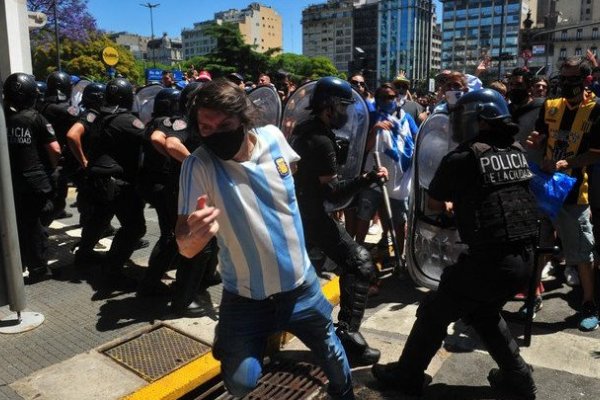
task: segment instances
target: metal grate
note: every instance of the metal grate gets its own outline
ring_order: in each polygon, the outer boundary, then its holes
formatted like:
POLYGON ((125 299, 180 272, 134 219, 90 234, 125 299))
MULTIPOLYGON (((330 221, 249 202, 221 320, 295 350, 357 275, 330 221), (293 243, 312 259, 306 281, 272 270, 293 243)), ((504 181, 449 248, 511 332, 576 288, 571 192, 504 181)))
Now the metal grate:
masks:
MULTIPOLYGON (((321 368, 312 364, 305 362, 283 361, 274 361, 265 368, 265 372, 258 385, 253 391, 240 400, 297 400, 306 399, 313 396, 315 392, 322 388, 326 385, 327 379, 321 368)), ((227 394, 223 394, 216 399, 219 400, 229 400, 240 399, 227 394)))
POLYGON ((103 351, 103 353, 138 374, 143 378, 150 382, 154 381, 210 351, 210 346, 165 326, 158 328, 103 351))

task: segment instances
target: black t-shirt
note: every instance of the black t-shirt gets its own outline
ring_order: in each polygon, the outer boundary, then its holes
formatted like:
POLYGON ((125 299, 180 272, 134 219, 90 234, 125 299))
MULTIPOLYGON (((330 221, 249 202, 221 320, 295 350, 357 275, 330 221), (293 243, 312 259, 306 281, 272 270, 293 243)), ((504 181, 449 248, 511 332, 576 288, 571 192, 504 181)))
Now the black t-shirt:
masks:
POLYGON ((544 103, 544 98, 535 98, 529 103, 521 107, 516 107, 512 104, 508 106, 514 123, 519 124, 519 132, 515 135, 515 139, 527 150, 527 157, 529 161, 540 165, 543 157, 543 150, 533 149, 528 149, 526 143, 527 139, 533 130, 535 130, 535 125, 539 115, 539 111, 544 103))
POLYGON ((325 214, 323 184, 319 181, 319 177, 337 175, 337 147, 334 134, 319 118, 314 117, 298 125, 293 131, 291 145, 301 158, 299 162, 297 171, 294 175, 297 196, 302 217, 308 219, 320 218, 325 214))
POLYGON ((169 166, 170 162, 170 158, 166 157, 157 150, 152 143, 151 138, 152 134, 156 131, 161 131, 167 136, 172 130, 172 123, 170 118, 166 116, 155 118, 149 123, 146 129, 145 139, 143 144, 144 160, 142 171, 144 179, 154 182, 165 182, 170 170, 169 166))
POLYGON ((109 167, 108 163, 113 161, 124 170, 118 177, 128 182, 132 183, 136 181, 139 171, 142 145, 144 140, 146 128, 142 121, 137 118, 128 110, 120 109, 116 111, 103 108, 99 117, 95 119, 91 129, 92 133, 90 149, 90 159, 88 167, 109 167))
POLYGON ((48 178, 48 174, 52 169, 45 146, 57 140, 52 126, 36 109, 31 108, 17 112, 11 109, 6 110, 7 131, 12 179, 16 188, 23 191, 46 192, 50 191, 50 184, 48 178))
MULTIPOLYGON (((565 135, 559 135, 551 152, 546 145, 544 157, 545 159, 549 158, 550 153, 554 162, 574 155, 578 155, 586 152, 590 149, 596 149, 600 150, 600 104, 596 103, 589 116, 589 130, 581 138, 579 145, 573 155, 570 153, 567 148, 573 140, 572 135, 566 135, 572 128, 579 106, 572 109, 566 106, 560 124, 560 132, 565 132, 565 135)), ((584 186, 584 179, 583 168, 572 168, 569 174, 577 179, 576 183, 565 200, 565 204, 577 204, 580 193, 587 190, 587 181, 584 186)), ((541 108, 536 124, 536 130, 542 135, 548 135, 549 131, 549 127, 545 122, 546 102, 541 108)))
POLYGON ((78 120, 78 109, 72 106, 67 102, 58 102, 55 97, 49 97, 41 107, 41 111, 44 116, 52 125, 55 131, 57 139, 62 146, 66 145, 66 135, 68 131, 78 120))

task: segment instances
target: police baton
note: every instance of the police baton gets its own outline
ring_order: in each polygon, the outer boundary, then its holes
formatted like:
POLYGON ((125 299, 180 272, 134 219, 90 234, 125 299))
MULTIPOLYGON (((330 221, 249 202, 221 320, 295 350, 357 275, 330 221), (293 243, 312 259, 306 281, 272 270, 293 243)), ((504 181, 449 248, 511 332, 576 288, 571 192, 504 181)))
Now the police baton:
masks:
MULTIPOLYGON (((399 251, 399 247, 395 230, 395 225, 393 219, 391 204, 390 202, 386 185, 386 177, 381 177, 377 182, 380 187, 382 191, 384 203, 385 208, 388 219, 389 227, 389 232, 391 235, 393 248, 395 257, 398 266, 401 270, 405 269, 401 259, 401 255, 399 251)), ((381 162, 379 152, 375 151, 373 153, 375 163, 375 167, 379 170, 381 167, 381 162)))
POLYGON ((539 284, 539 256, 546 254, 558 254, 559 248, 555 246, 551 247, 542 247, 536 246, 534 250, 534 258, 533 262, 534 264, 531 279, 530 277, 525 305, 526 303, 526 317, 524 331, 524 343, 525 347, 529 347, 531 343, 532 329, 534 311, 536 295, 535 294, 536 289, 539 284))

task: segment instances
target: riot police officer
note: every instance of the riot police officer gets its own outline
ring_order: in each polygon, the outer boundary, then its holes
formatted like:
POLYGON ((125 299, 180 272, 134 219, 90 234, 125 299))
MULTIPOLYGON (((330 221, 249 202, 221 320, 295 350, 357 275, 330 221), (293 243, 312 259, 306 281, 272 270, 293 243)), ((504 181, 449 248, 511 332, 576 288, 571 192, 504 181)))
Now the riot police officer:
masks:
POLYGON ((340 283, 341 296, 337 332, 352 365, 368 365, 377 362, 380 356, 380 351, 370 347, 359 331, 367 301, 369 284, 375 275, 375 268, 369 252, 353 240, 342 225, 329 216, 324 207, 324 200, 334 201, 353 195, 374 183, 388 172, 383 169, 348 180, 341 180, 338 176, 338 146, 332 129, 338 129, 344 126, 348 120, 347 107, 354 102, 351 87, 349 83, 333 77, 324 77, 317 82, 309 104, 312 115, 310 119, 298 125, 292 133, 292 147, 301 157, 295 174, 296 192, 303 222, 307 246, 317 246, 341 268, 340 283))
POLYGON ((94 204, 93 211, 89 224, 84 227, 79 251, 91 252, 95 244, 101 237, 105 228, 113 215, 117 217, 121 225, 114 238, 110 249, 103 263, 104 277, 107 283, 121 285, 127 289, 138 283, 123 274, 123 266, 135 249, 139 239, 145 234, 144 201, 136 190, 141 154, 141 148, 145 132, 145 125, 131 113, 133 98, 133 87, 125 78, 116 78, 106 84, 105 107, 101 108, 100 114, 91 125, 91 129, 89 160, 87 166, 88 182, 85 189, 88 194, 88 200, 94 204))
POLYGON ((70 77, 67 73, 60 71, 55 71, 48 76, 46 81, 47 89, 44 102, 39 110, 54 127, 57 139, 61 147, 63 158, 60 163, 56 180, 56 194, 54 200, 54 218, 66 218, 72 216, 65 211, 68 188, 68 183, 71 179, 77 168, 77 162, 68 150, 66 135, 68 131, 77 120, 78 109, 70 105, 70 98, 72 86, 70 77))
POLYGON ((420 395, 428 379, 424 372, 446 336, 448 325, 460 318, 474 328, 499 368, 490 370, 488 380, 493 388, 511 397, 534 399, 536 391, 530 368, 519 354, 519 349, 500 313, 503 306, 529 279, 533 268, 533 247, 537 239, 537 216, 536 205, 528 187, 531 176, 523 148, 512 136, 518 132, 518 126, 512 122, 506 102, 500 94, 489 88, 464 94, 457 102, 451 114, 454 139, 461 144, 443 159, 429 187, 429 206, 433 209, 449 212, 452 206, 461 240, 469 246, 468 253, 462 254, 457 263, 444 269, 437 292, 431 292, 421 303, 417 312, 417 318, 398 362, 373 366, 372 373, 384 386, 398 389, 409 395, 420 395))
POLYGON ((35 79, 30 75, 22 73, 14 73, 7 78, 3 85, 4 101, 4 109, 6 117, 10 162, 21 256, 22 256, 24 276, 40 277, 46 273, 48 260, 47 254, 48 244, 47 232, 42 222, 44 213, 49 214, 52 209, 50 200, 54 191, 49 176, 57 164, 60 156, 60 148, 51 125, 34 107, 38 93, 35 79))

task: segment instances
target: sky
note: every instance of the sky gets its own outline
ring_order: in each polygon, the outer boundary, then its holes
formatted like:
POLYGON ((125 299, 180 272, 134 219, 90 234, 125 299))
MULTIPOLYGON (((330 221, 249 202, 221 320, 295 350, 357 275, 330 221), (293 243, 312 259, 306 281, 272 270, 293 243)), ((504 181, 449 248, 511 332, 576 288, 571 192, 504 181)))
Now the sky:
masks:
MULTIPOLYGON (((231 8, 240 9, 246 8, 253 0, 150 0, 151 4, 161 4, 153 9, 154 35, 160 37, 165 32, 171 37, 180 37, 182 28, 193 28, 193 23, 213 19, 215 12, 223 11, 231 8)), ((99 28, 109 31, 125 31, 147 36, 151 35, 150 13, 149 9, 140 5, 148 3, 148 1, 132 0, 88 0, 88 8, 91 14, 95 17, 99 28)), ((272 7, 281 15, 283 24, 284 52, 302 53, 302 30, 301 21, 302 11, 307 5, 323 3, 327 0, 254 0, 264 5, 272 7)), ((441 9, 439 1, 435 0, 438 13, 441 9)))

